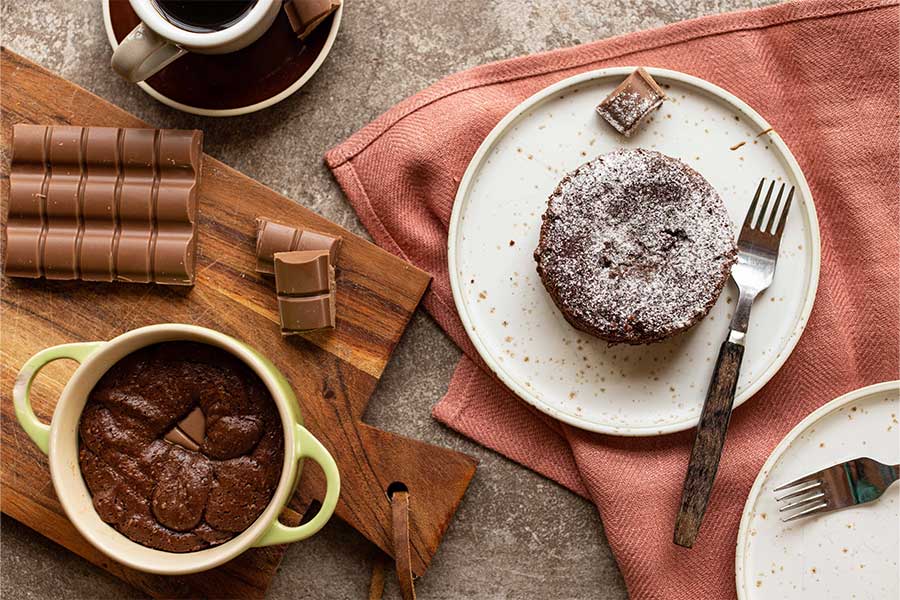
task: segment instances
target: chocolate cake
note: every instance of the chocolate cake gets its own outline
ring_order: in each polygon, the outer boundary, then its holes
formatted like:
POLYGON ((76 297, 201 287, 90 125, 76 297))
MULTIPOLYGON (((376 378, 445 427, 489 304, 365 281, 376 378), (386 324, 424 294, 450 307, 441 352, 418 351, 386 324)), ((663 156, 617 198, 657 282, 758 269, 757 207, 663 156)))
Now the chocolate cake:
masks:
POLYGON ((263 381, 241 360, 222 349, 194 342, 167 342, 144 348, 120 360, 105 374, 90 393, 80 421, 80 468, 100 517, 130 539, 145 546, 171 552, 191 552, 224 543, 249 527, 270 503, 282 472, 284 445, 282 426, 276 405, 263 381))
POLYGON ((693 326, 709 312, 724 286, 737 256, 732 224, 721 197, 701 175, 680 161, 654 151, 621 149, 602 155, 566 175, 550 197, 541 228, 539 243, 534 255, 542 282, 564 316, 575 328, 613 343, 641 344, 659 341, 693 326))

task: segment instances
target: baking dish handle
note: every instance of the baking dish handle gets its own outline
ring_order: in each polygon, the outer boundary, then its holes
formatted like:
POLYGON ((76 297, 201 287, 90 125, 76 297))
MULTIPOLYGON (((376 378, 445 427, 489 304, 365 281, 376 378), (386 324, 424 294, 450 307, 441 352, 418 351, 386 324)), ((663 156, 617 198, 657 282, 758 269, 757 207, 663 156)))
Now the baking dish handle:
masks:
POLYGON ((42 368, 51 362, 62 359, 70 359, 80 363, 106 342, 86 342, 63 344, 44 349, 33 356, 23 365, 16 378, 13 390, 13 396, 15 412, 18 422, 27 434, 46 455, 49 450, 50 425, 41 422, 35 414, 31 405, 30 394, 32 384, 35 377, 42 368))
POLYGON ((324 473, 326 481, 326 492, 325 497, 319 510, 311 520, 297 527, 290 527, 283 524, 276 518, 268 529, 254 545, 258 547, 295 542, 308 538, 318 532, 328 521, 334 512, 340 492, 340 477, 336 462, 324 446, 302 425, 297 424, 295 428, 296 434, 296 452, 297 460, 304 458, 310 458, 319 464, 324 473))

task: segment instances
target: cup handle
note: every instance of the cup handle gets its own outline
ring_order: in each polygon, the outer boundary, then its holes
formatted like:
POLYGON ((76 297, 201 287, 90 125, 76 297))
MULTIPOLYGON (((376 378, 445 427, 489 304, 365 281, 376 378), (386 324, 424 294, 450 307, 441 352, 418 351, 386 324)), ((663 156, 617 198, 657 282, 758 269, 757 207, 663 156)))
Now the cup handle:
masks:
POLYGON ((117 73, 130 82, 138 82, 143 81, 188 52, 159 35, 141 22, 121 42, 114 51, 111 62, 112 67, 117 73))
POLYGON ((330 454, 320 442, 304 427, 298 424, 296 428, 297 460, 304 458, 310 458, 319 464, 325 474, 326 482, 326 494, 321 506, 316 515, 308 522, 296 527, 290 527, 282 524, 276 519, 253 546, 257 547, 296 542, 307 538, 318 532, 327 522, 334 512, 340 492, 340 476, 336 463, 330 454))
POLYGON ((48 454, 49 444, 50 426, 40 421, 35 414, 32 408, 30 398, 31 387, 34 379, 40 370, 49 363, 61 359, 71 359, 81 363, 91 354, 106 342, 88 342, 84 343, 73 343, 58 345, 42 350, 30 358, 19 371, 13 389, 13 396, 15 412, 18 421, 27 434, 44 453, 48 454))

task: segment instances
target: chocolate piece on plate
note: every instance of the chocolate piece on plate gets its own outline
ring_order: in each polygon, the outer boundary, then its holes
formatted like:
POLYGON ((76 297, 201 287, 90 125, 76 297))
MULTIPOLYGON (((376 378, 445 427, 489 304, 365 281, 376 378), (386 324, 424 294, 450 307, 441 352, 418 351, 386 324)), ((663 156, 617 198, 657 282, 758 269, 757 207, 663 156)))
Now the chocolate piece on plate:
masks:
POLYGON ((256 270, 261 273, 274 274, 274 254, 281 252, 288 252, 300 250, 328 250, 331 267, 336 265, 337 257, 341 244, 341 238, 332 236, 279 223, 264 217, 256 219, 257 237, 256 249, 257 259, 256 270))
POLYGON ((335 292, 334 269, 330 261, 328 250, 308 250, 274 254, 275 277, 282 331, 283 335, 291 335, 306 331, 325 328, 333 328, 335 324, 335 292))
POLYGON ((72 280, 148 282, 188 286, 194 283, 197 224, 197 201, 202 153, 202 131, 34 125, 19 124, 13 130, 5 271, 8 276, 72 280))
POLYGON ((284 9, 292 28, 300 40, 303 40, 330 15, 340 7, 342 0, 287 0, 284 9))
POLYGON ((642 119, 661 105, 666 96, 663 90, 643 68, 639 68, 632 73, 603 100, 596 110, 604 119, 618 131, 627 137, 631 135, 642 119))

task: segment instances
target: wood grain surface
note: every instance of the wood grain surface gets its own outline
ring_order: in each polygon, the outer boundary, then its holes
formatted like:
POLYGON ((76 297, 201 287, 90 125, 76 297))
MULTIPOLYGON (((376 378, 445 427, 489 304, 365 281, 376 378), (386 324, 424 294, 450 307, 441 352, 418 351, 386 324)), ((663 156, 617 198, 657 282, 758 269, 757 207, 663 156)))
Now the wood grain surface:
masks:
MULTIPOLYGON (((413 570, 420 575, 425 571, 475 471, 475 461, 466 455, 375 429, 360 421, 366 404, 430 280, 428 275, 210 157, 204 155, 200 193, 199 244, 196 286, 188 288, 140 284, 68 282, 3 278, 0 350, 2 405, 1 510, 149 594, 158 597, 209 595, 262 596, 279 564, 285 547, 254 549, 214 571, 183 577, 164 577, 140 573, 113 562, 90 546, 66 519, 53 490, 45 457, 20 429, 14 417, 11 392, 17 370, 34 352, 59 343, 110 339, 133 328, 156 323, 181 322, 213 328, 247 342, 269 357, 291 382, 297 394, 306 425, 333 454, 341 471, 342 491, 336 514, 389 554, 393 554, 390 505, 385 491, 392 482, 403 482, 410 491, 410 538, 413 570), (342 236, 344 241, 338 264, 338 321, 336 329, 283 339, 279 330, 276 298, 271 281, 254 272, 254 219, 260 215, 342 236)), ((11 129, 15 123, 148 127, 139 119, 4 48, 0 54, 2 81, 2 200, 4 221, 7 212, 11 129)), ((325 491, 320 469, 309 464, 282 521, 294 524, 325 491)), ((32 395, 37 414, 48 419, 70 371, 53 365, 36 380, 32 395)))

